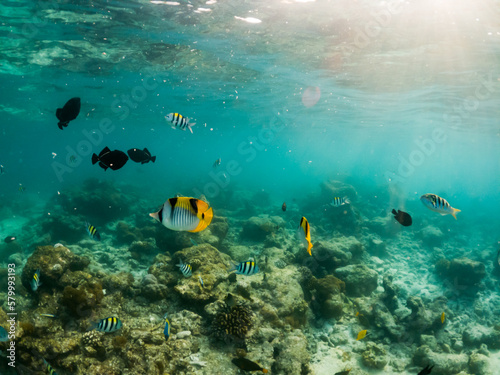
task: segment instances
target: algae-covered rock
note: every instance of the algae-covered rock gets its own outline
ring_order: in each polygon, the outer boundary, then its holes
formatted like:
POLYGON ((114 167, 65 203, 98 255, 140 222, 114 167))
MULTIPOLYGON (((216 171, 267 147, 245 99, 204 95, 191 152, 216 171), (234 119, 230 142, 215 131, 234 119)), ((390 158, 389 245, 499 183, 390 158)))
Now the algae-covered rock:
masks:
POLYGON ((135 241, 130 244, 129 249, 128 249, 134 259, 138 259, 142 256, 149 256, 154 255, 157 251, 158 253, 158 248, 152 243, 148 241, 135 241))
MULTIPOLYGON (((214 298, 217 294, 216 289, 219 283, 226 280, 227 276, 227 267, 226 265, 230 263, 227 255, 219 252, 216 248, 208 244, 201 244, 203 245, 194 246, 175 253, 173 257, 177 265, 181 260, 185 263, 189 263, 192 267, 192 276, 188 278, 184 278, 177 266, 174 274, 179 282, 175 285, 174 290, 182 299, 193 304, 206 303, 209 299, 214 298), (200 282, 199 277, 203 279, 203 287, 200 282)), ((202 308, 202 304, 197 306, 202 308)))
POLYGON ((463 332, 462 339, 464 344, 469 347, 478 348, 483 344, 487 345, 491 349, 500 349, 500 331, 489 327, 478 324, 469 324, 463 332))
MULTIPOLYGON (((251 284, 260 289, 259 296, 265 303, 274 307, 276 313, 280 320, 276 324, 281 327, 284 322, 296 328, 305 324, 307 320, 308 305, 304 298, 304 294, 301 286, 298 281, 300 278, 299 271, 293 267, 287 267, 280 269, 273 267, 272 272, 268 273, 266 279, 259 284, 255 283, 251 284)), ((245 276, 239 276, 238 283, 243 282, 248 284, 249 282, 245 276)))
POLYGON ((277 343, 274 345, 274 354, 275 362, 272 368, 272 372, 277 374, 300 375, 308 372, 308 366, 310 362, 310 356, 307 347, 307 340, 302 331, 300 330, 294 330, 288 334, 277 343))
POLYGON ((398 339, 402 337, 405 333, 405 327, 402 325, 397 323, 392 314, 389 310, 384 304, 378 301, 372 306, 372 312, 371 316, 373 317, 372 324, 377 327, 385 330, 388 334, 388 335, 394 339, 398 339))
POLYGON ((424 367, 430 364, 434 365, 432 372, 437 374, 448 375, 455 375, 467 369, 469 359, 466 353, 458 354, 439 353, 434 351, 426 345, 421 345, 415 352, 413 358, 413 362, 418 366, 424 367))
POLYGON ((280 226, 284 226, 284 221, 282 218, 274 216, 270 217, 266 215, 256 217, 258 216, 251 217, 243 223, 242 228, 240 235, 241 239, 246 239, 258 242, 264 241, 267 236, 276 232, 277 232, 280 226))
POLYGON ((106 274, 101 277, 102 287, 107 290, 107 294, 111 294, 115 292, 119 291, 123 293, 123 295, 132 295, 132 286, 134 282, 134 277, 129 273, 125 272, 121 272, 116 274, 106 274))
POLYGON ((370 295, 377 287, 378 273, 363 265, 359 264, 357 265, 349 265, 345 267, 339 268, 335 271, 335 276, 346 283, 346 293, 351 296, 357 297, 370 295))
POLYGON ((22 284, 29 290, 31 290, 30 283, 36 270, 40 268, 40 279, 44 288, 62 288, 59 284, 59 280, 65 273, 84 270, 89 265, 90 261, 88 258, 79 256, 73 253, 66 247, 60 245, 56 247, 48 246, 38 247, 28 259, 22 273, 22 284))
POLYGON ((427 244, 432 246, 436 246, 442 243, 444 236, 443 232, 438 228, 432 225, 428 225, 430 226, 427 226, 417 233, 420 238, 427 244))
POLYGON ((321 241, 317 241, 314 245, 315 258, 320 260, 321 266, 324 267, 327 272, 332 272, 336 269, 348 265, 352 258, 352 254, 348 251, 350 247, 344 246, 339 246, 339 242, 321 241))
POLYGON ((61 301, 61 303, 73 316, 84 317, 92 315, 92 310, 101 302, 104 295, 103 292, 102 286, 97 280, 92 280, 75 288, 71 286, 66 286, 63 291, 61 301))
POLYGON ((475 352, 470 355, 469 364, 469 368, 471 373, 475 375, 494 375, 490 367, 489 358, 483 354, 475 352))
POLYGON ((388 362, 387 353, 383 346, 379 344, 376 344, 372 342, 368 342, 366 345, 366 349, 362 352, 362 357, 363 363, 366 367, 379 369, 383 369, 388 362))
POLYGON ((478 284, 486 275, 485 265, 483 263, 463 257, 461 258, 457 258, 450 261, 443 259, 439 260, 436 264, 436 271, 439 275, 448 279, 460 290, 460 287, 471 286, 478 284))
POLYGON ((341 295, 339 295, 345 291, 345 283, 332 275, 328 275, 324 278, 317 279, 313 278, 311 285, 315 290, 316 300, 320 305, 319 311, 323 317, 327 319, 331 318, 340 319, 343 313, 343 303, 341 295))

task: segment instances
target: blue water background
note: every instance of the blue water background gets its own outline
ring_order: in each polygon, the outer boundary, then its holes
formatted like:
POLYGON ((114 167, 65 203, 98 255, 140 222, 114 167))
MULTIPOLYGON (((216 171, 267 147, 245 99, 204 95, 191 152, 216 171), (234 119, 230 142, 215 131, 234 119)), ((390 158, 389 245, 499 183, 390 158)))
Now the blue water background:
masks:
POLYGON ((312 192, 318 192, 320 183, 333 178, 354 185, 361 199, 357 204, 389 209, 396 204, 418 215, 431 214, 417 200, 422 193, 437 193, 461 210, 458 225, 474 225, 483 220, 487 227, 498 226, 500 154, 498 104, 500 90, 497 39, 493 15, 499 10, 484 1, 470 10, 463 4, 445 10, 426 4, 410 3, 385 23, 372 15, 384 13, 384 5, 361 4, 344 8, 344 13, 335 13, 341 6, 328 2, 285 5, 273 2, 267 10, 263 3, 242 4, 215 3, 209 15, 191 12, 204 4, 181 2, 175 6, 146 3, 60 4, 58 9, 77 14, 76 18, 44 20, 40 17, 49 13, 40 5, 24 8, 9 2, 1 11, 9 17, 1 37, 18 56, 3 53, 0 163, 6 172, 0 178, 0 195, 5 203, 42 202, 91 176, 136 186, 144 197, 151 197, 151 207, 144 207, 145 214, 174 194, 193 195, 204 192, 208 199, 215 199, 221 189, 267 191, 279 207, 284 200, 305 199, 312 192), (122 150, 147 147, 157 158, 156 164, 139 165, 130 161, 120 171, 105 171, 90 162, 91 154, 105 147, 122 150), (80 116, 62 131, 58 129, 54 111, 74 95, 83 98, 80 116), (178 57, 169 51, 169 62, 144 64, 138 56, 145 51, 155 53, 155 42, 181 47, 178 57), (196 122, 192 134, 168 127, 163 116, 176 111, 196 122), (92 132, 108 119, 112 131, 84 150, 77 147, 87 140, 82 131, 92 132), (381 31, 360 49, 358 31, 373 18, 381 31), (96 47, 92 51, 67 48, 74 57, 66 59, 59 41, 84 41, 96 47), (308 87, 319 87, 321 95, 316 105, 307 108, 302 101, 308 87), (262 18, 260 25, 243 22, 234 16, 262 18), (476 94, 486 80, 491 86, 486 96, 476 94), (61 53, 61 57, 39 52, 46 46, 61 53), (65 164, 71 171, 58 176, 54 168, 65 164), (73 164, 67 162, 68 156, 85 154, 73 164), (439 129, 441 143, 433 141, 434 130, 439 129), (211 166, 219 156, 223 162, 217 170, 211 166), (77 19, 98 19, 95 26, 77 19), (229 161, 236 171, 232 175, 227 169, 229 161), (127 105, 124 96, 136 97, 127 105), (419 15, 425 22, 416 28, 419 15), (22 194, 18 189, 21 183, 26 189, 22 194), (125 63, 116 58, 122 52, 125 63), (237 72, 229 77, 225 69, 237 72))

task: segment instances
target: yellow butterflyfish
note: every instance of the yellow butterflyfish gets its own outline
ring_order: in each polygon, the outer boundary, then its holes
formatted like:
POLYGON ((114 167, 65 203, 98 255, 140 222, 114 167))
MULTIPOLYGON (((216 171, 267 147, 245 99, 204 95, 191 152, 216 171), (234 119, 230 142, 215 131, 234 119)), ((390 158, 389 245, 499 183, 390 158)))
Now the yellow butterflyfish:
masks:
POLYGON ((363 339, 367 334, 367 330, 363 330, 358 333, 356 341, 363 339))
POLYGON ((441 315, 441 320, 442 324, 444 324, 445 318, 445 313, 444 311, 441 315))
POLYGON ((311 242, 310 230, 310 226, 306 218, 302 217, 297 231, 298 237, 302 240, 303 244, 307 249, 308 253, 312 256, 311 250, 313 246, 311 242))

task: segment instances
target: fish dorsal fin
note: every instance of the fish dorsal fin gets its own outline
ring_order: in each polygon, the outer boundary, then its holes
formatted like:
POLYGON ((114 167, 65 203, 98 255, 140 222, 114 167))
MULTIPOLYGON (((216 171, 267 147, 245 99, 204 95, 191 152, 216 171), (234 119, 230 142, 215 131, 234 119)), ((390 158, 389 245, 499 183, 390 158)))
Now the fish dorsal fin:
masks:
POLYGON ((198 200, 194 198, 190 198, 189 201, 189 202, 191 206, 194 211, 195 215, 196 214, 198 213, 198 207, 197 202, 198 200))
POLYGON ((170 216, 172 217, 175 207, 177 204, 178 198, 176 197, 174 198, 172 198, 168 199, 169 203, 171 207, 171 214, 170 216))
POLYGON ((106 146, 101 152, 99 155, 99 157, 101 157, 105 155, 106 154, 111 152, 111 150, 106 146))

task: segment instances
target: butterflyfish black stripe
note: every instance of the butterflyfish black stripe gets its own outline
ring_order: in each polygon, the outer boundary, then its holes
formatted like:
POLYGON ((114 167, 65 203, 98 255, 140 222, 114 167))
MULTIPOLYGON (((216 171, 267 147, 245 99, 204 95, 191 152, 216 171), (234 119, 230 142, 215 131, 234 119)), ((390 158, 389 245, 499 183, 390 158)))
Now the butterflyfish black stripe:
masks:
POLYGON ((189 201, 191 206, 193 209, 195 214, 197 214, 198 213, 197 200, 198 199, 192 198, 189 201))
POLYGON ((162 223, 163 221, 163 206, 158 213, 158 217, 160 222, 162 223))

